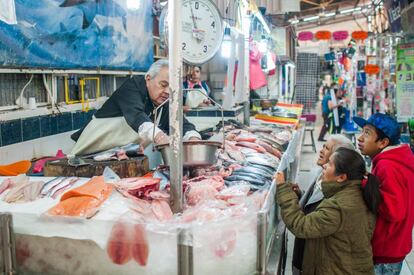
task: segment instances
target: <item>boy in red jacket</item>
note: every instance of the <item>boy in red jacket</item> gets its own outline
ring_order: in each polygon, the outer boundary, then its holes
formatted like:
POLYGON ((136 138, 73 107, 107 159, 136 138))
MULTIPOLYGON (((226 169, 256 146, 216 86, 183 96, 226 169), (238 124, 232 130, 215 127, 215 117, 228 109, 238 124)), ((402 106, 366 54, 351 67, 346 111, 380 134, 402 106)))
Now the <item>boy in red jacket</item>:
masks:
POLYGON ((414 156, 408 145, 399 145, 400 133, 400 128, 397 122, 393 118, 388 115, 378 113, 373 115, 367 120, 358 117, 354 117, 354 121, 362 128, 362 133, 358 140, 358 147, 362 154, 370 157, 372 161, 372 174, 378 177, 381 184, 380 188, 382 196, 382 200, 377 217, 376 226, 372 240, 372 245, 374 260, 376 274, 400 274, 401 269, 404 258, 412 250, 412 233, 414 221, 414 156))

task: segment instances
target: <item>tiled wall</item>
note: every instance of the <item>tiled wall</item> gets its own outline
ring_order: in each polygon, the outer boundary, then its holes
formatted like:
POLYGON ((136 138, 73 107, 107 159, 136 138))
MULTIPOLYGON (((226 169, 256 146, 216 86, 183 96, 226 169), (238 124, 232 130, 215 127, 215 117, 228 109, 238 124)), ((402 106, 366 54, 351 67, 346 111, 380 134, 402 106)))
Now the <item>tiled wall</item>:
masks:
POLYGON ((65 113, 54 115, 49 115, 26 118, 0 122, 0 146, 5 146, 21 142, 58 134, 78 129, 84 126, 92 117, 96 110, 91 110, 87 112, 81 112, 65 113))

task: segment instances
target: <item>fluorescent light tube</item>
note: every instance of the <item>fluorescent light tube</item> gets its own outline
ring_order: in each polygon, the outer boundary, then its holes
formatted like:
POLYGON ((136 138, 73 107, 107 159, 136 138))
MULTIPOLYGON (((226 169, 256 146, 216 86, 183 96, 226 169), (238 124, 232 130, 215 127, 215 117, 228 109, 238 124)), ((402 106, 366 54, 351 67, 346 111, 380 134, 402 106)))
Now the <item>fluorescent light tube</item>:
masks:
POLYGON ((313 17, 308 17, 303 19, 304 23, 305 22, 311 21, 319 19, 319 16, 311 16, 313 17))

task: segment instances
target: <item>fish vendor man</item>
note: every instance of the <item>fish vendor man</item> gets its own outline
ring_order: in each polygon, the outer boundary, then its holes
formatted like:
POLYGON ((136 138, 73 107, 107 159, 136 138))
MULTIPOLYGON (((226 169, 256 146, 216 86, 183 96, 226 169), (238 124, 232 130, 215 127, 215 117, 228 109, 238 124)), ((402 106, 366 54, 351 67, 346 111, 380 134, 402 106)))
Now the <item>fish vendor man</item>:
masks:
MULTIPOLYGON (((116 90, 96 113, 90 122, 82 129, 74 133, 71 137, 76 143, 70 155, 83 155, 103 151, 112 148, 130 143, 140 143, 144 148, 152 142, 153 131, 155 126, 155 136, 154 140, 156 144, 169 143, 169 108, 168 104, 163 105, 158 111, 157 116, 158 126, 154 125, 154 109, 169 98, 169 67, 168 60, 162 59, 152 64, 145 76, 140 75, 134 76, 124 82, 122 86, 116 90)), ((201 136, 195 129, 194 125, 184 118, 183 121, 183 140, 200 140, 201 136)))

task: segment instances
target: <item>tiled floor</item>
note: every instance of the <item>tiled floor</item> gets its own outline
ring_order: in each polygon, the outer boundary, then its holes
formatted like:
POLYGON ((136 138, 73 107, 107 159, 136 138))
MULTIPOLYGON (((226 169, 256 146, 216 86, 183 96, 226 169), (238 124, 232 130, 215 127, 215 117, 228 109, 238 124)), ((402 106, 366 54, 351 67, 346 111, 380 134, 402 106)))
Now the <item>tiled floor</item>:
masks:
MULTIPOLYGON (((305 147, 302 149, 300 169, 300 173, 298 178, 298 182, 302 189, 306 189, 310 183, 306 181, 312 171, 316 166, 316 162, 319 151, 324 143, 316 141, 317 154, 312 151, 312 147, 305 147)), ((406 257, 406 261, 401 272, 401 275, 410 275, 414 274, 412 271, 414 270, 414 250, 406 257)), ((286 267, 286 275, 292 274, 291 266, 293 246, 293 241, 294 237, 289 231, 288 242, 288 253, 286 267)), ((321 126, 321 116, 319 116, 315 127, 314 136, 315 140, 317 139, 321 126)), ((309 134, 307 135, 305 141, 307 143, 311 142, 309 134)), ((414 239, 414 231, 413 233, 413 241, 414 239)))

